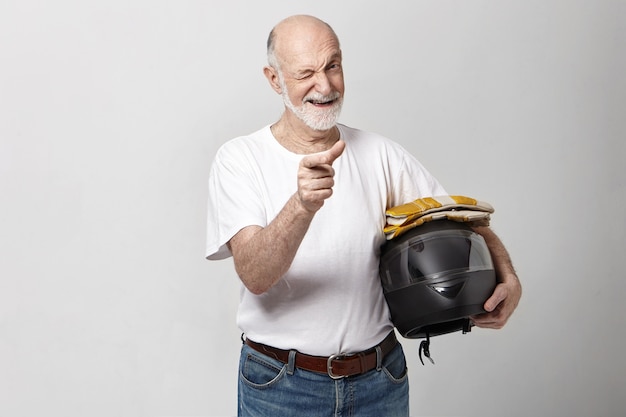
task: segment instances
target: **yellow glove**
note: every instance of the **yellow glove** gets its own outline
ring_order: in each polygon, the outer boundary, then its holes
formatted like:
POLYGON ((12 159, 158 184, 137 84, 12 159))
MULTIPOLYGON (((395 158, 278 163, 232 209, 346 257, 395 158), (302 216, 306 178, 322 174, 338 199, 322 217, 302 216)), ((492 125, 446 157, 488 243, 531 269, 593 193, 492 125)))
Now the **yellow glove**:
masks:
POLYGON ((407 231, 426 222, 443 219, 470 223, 475 226, 489 226, 490 214, 494 212, 493 208, 490 204, 464 196, 437 196, 418 199, 409 203, 391 208, 386 211, 387 219, 387 224, 384 230, 385 235, 388 240, 398 236, 407 231))

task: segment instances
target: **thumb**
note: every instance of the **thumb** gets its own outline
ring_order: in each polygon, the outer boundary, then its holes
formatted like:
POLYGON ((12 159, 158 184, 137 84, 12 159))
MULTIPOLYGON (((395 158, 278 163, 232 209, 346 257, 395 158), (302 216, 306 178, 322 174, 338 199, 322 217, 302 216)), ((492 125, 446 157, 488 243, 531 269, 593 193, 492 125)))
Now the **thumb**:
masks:
POLYGON ((501 284, 497 285, 493 293, 488 300, 487 299, 484 305, 484 309, 488 312, 493 312, 499 304, 506 299, 507 295, 506 291, 501 284))
POLYGON ((326 163, 330 165, 342 154, 345 148, 345 142, 342 140, 338 140, 331 148, 325 151, 326 163))

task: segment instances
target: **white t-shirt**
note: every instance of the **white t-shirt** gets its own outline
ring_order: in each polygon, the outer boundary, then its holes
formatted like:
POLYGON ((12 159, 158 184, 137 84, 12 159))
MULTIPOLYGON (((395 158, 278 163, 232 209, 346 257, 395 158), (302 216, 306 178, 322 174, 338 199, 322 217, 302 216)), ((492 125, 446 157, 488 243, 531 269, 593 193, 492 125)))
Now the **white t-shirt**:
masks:
MULTIPOLYGON (((418 198, 445 194, 445 190, 424 168, 419 162, 398 144, 378 135, 339 125, 341 138, 347 143, 344 152, 332 163, 335 170, 333 194, 316 214, 287 273, 266 294, 254 295, 242 285, 237 321, 240 328, 251 340, 284 349, 294 349, 307 354, 325 356, 337 353, 351 353, 361 351, 379 343, 393 327, 383 294, 378 272, 380 247, 385 241, 383 231, 386 209, 418 198)), ((231 256, 226 244, 239 230, 250 225, 266 226, 273 220, 297 188, 297 170, 303 155, 292 153, 280 145, 268 126, 252 134, 231 140, 218 149, 209 177, 208 224, 206 259, 221 259, 231 256)))

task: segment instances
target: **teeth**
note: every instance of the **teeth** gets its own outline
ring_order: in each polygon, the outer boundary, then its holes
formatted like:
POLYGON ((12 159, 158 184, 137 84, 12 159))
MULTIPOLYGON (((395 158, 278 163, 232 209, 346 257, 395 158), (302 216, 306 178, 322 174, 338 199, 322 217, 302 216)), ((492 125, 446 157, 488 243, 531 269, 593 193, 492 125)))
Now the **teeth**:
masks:
POLYGON ((338 98, 322 99, 324 100, 309 98, 305 100, 307 102, 314 105, 324 105, 331 104, 338 98))

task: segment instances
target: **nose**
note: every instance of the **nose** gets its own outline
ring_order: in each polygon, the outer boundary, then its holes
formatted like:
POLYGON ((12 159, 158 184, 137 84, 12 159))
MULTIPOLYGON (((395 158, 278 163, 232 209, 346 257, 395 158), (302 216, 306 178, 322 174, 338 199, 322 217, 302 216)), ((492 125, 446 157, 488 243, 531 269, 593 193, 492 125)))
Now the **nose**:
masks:
POLYGON ((316 90, 323 95, 327 95, 331 93, 332 89, 330 81, 327 75, 324 71, 321 71, 316 74, 316 90))

